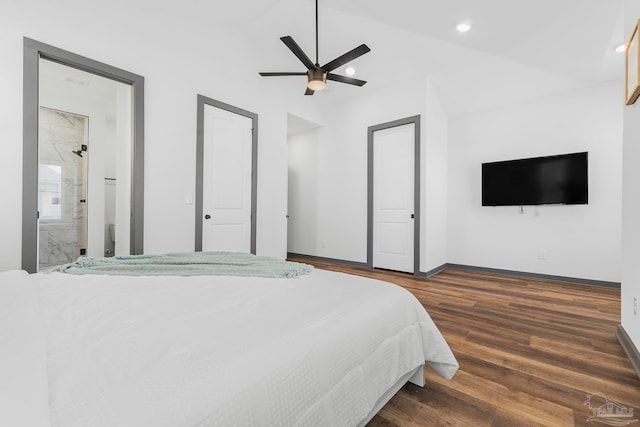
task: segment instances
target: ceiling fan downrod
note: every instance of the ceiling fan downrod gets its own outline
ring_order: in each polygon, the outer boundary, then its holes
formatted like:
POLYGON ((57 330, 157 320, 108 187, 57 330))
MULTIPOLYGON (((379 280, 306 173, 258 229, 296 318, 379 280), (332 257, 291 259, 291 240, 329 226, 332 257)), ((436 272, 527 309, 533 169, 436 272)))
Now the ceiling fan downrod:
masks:
POLYGON ((315 13, 316 39, 316 61, 315 63, 316 67, 319 67, 319 50, 318 37, 319 39, 318 33, 319 35, 318 26, 318 0, 315 0, 315 13))
POLYGON ((303 64, 307 70, 303 72, 259 72, 261 76, 271 77, 276 76, 307 76, 307 87, 304 95, 312 95, 317 91, 322 90, 325 86, 327 80, 335 81, 357 86, 363 86, 366 81, 331 73, 332 71, 357 58, 371 51, 366 44, 362 44, 344 54, 321 66, 319 62, 319 30, 318 7, 318 0, 315 0, 316 60, 314 64, 311 60, 290 35, 279 38, 303 64))

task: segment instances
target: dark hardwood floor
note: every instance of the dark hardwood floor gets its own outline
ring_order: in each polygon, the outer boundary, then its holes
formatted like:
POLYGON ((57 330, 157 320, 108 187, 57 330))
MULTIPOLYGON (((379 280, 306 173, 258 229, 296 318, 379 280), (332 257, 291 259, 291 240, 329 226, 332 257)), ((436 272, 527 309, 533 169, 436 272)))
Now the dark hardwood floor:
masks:
MULTIPOLYGON (((448 342, 460 365, 460 369, 452 380, 447 381, 430 369, 426 370, 426 384, 424 389, 407 383, 367 426, 583 426, 606 425, 587 421, 594 413, 584 402, 593 394, 591 405, 597 407, 604 403, 603 396, 633 410, 632 420, 640 419, 640 381, 616 338, 616 328, 620 320, 620 294, 618 290, 449 269, 427 279, 390 271, 370 270, 323 262, 300 259, 319 268, 356 274, 393 282, 411 291, 425 307, 448 342)), ((639 420, 628 425, 640 425, 639 420)))

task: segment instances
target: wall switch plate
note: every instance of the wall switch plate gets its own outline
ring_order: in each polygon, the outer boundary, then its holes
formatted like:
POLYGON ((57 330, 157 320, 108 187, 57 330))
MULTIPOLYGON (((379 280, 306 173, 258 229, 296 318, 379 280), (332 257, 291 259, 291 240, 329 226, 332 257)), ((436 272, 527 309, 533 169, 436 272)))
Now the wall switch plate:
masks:
POLYGON ((189 204, 188 205, 193 203, 193 198, 191 193, 185 193, 185 204, 189 204))
POLYGON ((634 316, 637 316, 638 314, 638 297, 636 296, 634 296, 633 303, 633 310, 634 316))

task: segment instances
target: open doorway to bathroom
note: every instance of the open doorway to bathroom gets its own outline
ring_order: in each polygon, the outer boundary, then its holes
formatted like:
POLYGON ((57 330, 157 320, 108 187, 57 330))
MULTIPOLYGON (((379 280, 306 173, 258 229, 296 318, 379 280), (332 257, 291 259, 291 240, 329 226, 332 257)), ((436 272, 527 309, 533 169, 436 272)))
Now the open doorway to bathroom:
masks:
POLYGON ((39 64, 38 164, 38 267, 40 271, 75 261, 79 256, 110 257, 119 254, 129 254, 129 222, 131 130, 131 85, 119 82, 40 57, 39 64))
MULTIPOLYGON (((143 254, 144 184, 144 77, 29 38, 23 38, 23 86, 22 269, 32 274, 39 270, 40 242, 40 144, 39 140, 41 107, 88 118, 86 127, 86 152, 82 147, 71 150, 79 151, 86 166, 85 206, 86 212, 86 256, 103 257, 113 246, 116 254, 143 254), (109 202, 111 192, 115 192, 115 205, 109 202), (112 206, 115 223, 108 218, 112 206), (57 67, 61 73, 47 73, 57 67), (108 114, 106 107, 116 105, 108 114), (114 245, 108 242, 115 237, 114 245)), ((59 193, 64 196, 64 174, 62 165, 50 164, 48 180, 59 183, 59 193)), ((50 200, 48 209, 62 211, 62 206, 53 206, 63 201, 48 193, 50 200)), ((58 188, 49 182, 51 192, 57 192, 58 188)))
POLYGON ((23 115, 22 240, 22 269, 32 274, 39 270, 40 241, 39 234, 39 158, 40 106, 88 117, 90 125, 88 145, 91 155, 87 154, 86 207, 87 211, 86 256, 104 257, 110 229, 115 231, 115 254, 143 254, 144 182, 144 77, 29 38, 24 38, 23 55, 23 115), (110 227, 106 215, 106 181, 116 180, 115 227, 110 227), (46 84, 47 68, 59 67, 65 71, 57 76, 54 84, 46 84), (93 96, 85 97, 86 110, 70 103, 78 100, 73 92, 92 92, 93 96), (107 170, 106 161, 113 151, 104 149, 110 146, 115 148, 115 177, 107 170), (96 110, 112 104, 114 99, 116 115, 96 114, 96 110), (56 103, 49 101, 47 96, 57 94, 56 103), (105 91, 113 94, 115 87, 115 96, 103 97, 105 91))

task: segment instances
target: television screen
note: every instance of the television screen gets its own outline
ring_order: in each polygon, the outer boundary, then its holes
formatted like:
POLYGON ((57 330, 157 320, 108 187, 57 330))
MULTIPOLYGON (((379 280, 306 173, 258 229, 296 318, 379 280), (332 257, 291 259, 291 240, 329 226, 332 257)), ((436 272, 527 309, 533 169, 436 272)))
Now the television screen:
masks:
POLYGON ((554 204, 588 204, 588 152, 494 162, 482 164, 482 206, 508 206, 554 204))

